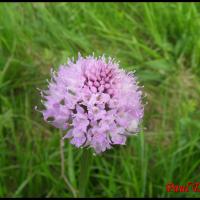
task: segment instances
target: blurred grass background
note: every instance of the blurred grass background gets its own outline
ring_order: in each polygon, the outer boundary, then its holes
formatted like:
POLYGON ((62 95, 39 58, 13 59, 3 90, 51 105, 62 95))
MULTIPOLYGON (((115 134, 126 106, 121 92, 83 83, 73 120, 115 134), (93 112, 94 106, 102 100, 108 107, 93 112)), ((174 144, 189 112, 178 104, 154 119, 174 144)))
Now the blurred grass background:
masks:
MULTIPOLYGON (((50 77, 50 68, 57 68, 59 64, 66 62, 67 57, 76 56, 79 51, 84 56, 90 54, 100 55, 104 54, 119 59, 122 67, 128 70, 136 70, 136 74, 147 95, 148 103, 145 107, 145 115, 143 123, 144 131, 136 137, 129 138, 127 145, 123 147, 117 147, 99 156, 94 157, 89 184, 86 193, 90 197, 199 197, 199 193, 192 192, 184 193, 167 193, 165 188, 167 183, 172 182, 181 185, 185 185, 189 182, 200 181, 200 52, 200 3, 14 3, 0 3, 0 10, 0 197, 72 197, 72 192, 66 185, 61 175, 60 148, 60 135, 59 131, 44 123, 41 115, 34 110, 35 105, 41 105, 39 93, 36 88, 46 88, 46 79, 50 77)), ((65 173, 73 188, 77 191, 79 171, 79 165, 82 151, 76 149, 65 140, 65 173)))

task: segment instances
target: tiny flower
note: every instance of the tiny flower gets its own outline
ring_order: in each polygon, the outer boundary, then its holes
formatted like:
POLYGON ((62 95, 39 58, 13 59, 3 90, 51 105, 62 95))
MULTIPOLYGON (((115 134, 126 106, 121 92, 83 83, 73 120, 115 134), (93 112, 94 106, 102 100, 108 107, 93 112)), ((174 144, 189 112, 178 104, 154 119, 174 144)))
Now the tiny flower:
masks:
POLYGON ((56 127, 66 131, 66 135, 62 139, 70 139, 70 143, 78 147, 92 147, 97 154, 109 149, 114 145, 124 145, 128 136, 134 133, 138 132, 140 123, 143 116, 143 106, 141 100, 142 96, 142 92, 137 84, 135 74, 127 73, 125 71, 119 68, 119 64, 110 58, 107 61, 104 56, 97 58, 90 56, 84 58, 79 55, 79 56, 76 62, 69 60, 67 64, 60 66, 57 73, 52 72, 52 79, 48 86, 48 90, 42 92, 45 109, 42 111, 44 120, 56 127))

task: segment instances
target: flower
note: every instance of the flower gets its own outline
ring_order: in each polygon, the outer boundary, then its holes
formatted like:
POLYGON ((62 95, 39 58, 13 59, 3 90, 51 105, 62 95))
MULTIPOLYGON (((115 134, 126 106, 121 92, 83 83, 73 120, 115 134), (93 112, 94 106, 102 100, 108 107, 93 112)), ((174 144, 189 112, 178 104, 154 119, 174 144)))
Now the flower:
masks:
POLYGON ((42 94, 44 101, 45 110, 42 111, 44 120, 56 127, 66 131, 68 133, 62 138, 64 139, 68 138, 72 144, 78 147, 93 147, 96 153, 101 153, 115 145, 124 145, 128 136, 139 131, 139 125, 143 116, 143 106, 141 101, 142 93, 138 85, 134 74, 125 72, 124 70, 119 68, 119 63, 111 58, 106 59, 104 56, 96 58, 93 56, 89 56, 85 58, 79 55, 77 61, 69 60, 68 63, 60 66, 57 73, 52 71, 52 79, 48 86, 48 90, 42 91, 42 94))

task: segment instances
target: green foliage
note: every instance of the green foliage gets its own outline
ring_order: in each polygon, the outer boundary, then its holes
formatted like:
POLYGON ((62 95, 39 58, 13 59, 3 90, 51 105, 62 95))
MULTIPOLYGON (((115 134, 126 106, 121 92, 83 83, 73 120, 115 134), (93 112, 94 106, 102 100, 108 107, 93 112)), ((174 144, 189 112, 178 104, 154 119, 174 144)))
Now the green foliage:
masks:
MULTIPOLYGON (((57 68, 59 64, 65 63, 68 57, 77 57, 78 51, 83 55, 93 54, 110 56, 117 58, 124 69, 131 71, 135 70, 141 85, 144 85, 144 92, 148 95, 145 99, 148 103, 145 107, 145 115, 141 134, 129 138, 127 146, 113 148, 100 156, 94 156, 89 183, 86 189, 86 196, 95 197, 199 197, 199 193, 192 192, 186 193, 167 193, 165 187, 168 182, 185 185, 189 182, 200 180, 200 122, 200 78, 200 3, 51 3, 0 3, 0 10, 0 197, 72 197, 72 192, 61 176, 61 164, 59 143, 61 135, 59 131, 44 123, 41 114, 34 110, 35 104, 41 107, 40 96, 36 88, 45 88, 46 80, 49 76, 50 68, 57 68)), ((79 183, 80 163, 82 152, 74 148, 65 141, 64 153, 65 157, 65 175, 74 189, 77 190, 79 183)))

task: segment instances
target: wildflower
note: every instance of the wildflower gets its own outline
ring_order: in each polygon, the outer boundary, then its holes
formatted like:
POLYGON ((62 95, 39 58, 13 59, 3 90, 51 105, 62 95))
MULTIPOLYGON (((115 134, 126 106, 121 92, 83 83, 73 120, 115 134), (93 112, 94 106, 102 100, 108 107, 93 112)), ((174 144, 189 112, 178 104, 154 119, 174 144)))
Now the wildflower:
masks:
POLYGON ((131 73, 127 73, 123 70, 119 68, 119 64, 115 60, 110 58, 106 60, 104 56, 97 58, 90 56, 84 58, 79 55, 79 56, 76 62, 69 60, 67 64, 60 66, 57 73, 52 72, 52 79, 48 86, 48 90, 42 92, 42 94, 44 101, 45 110, 42 111, 44 119, 55 127, 66 131, 68 133, 62 138, 64 139, 69 138, 71 143, 77 147, 93 147, 97 154, 106 150, 109 149, 114 145, 124 145, 128 136, 134 133, 138 132, 139 125, 143 116, 143 106, 141 100, 142 92, 137 84, 135 75, 131 73))

